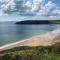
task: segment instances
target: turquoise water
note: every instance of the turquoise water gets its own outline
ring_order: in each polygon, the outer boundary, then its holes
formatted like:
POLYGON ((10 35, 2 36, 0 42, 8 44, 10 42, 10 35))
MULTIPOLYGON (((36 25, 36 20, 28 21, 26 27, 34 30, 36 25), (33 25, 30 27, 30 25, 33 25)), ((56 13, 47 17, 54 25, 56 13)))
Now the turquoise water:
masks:
POLYGON ((47 32, 50 31, 57 29, 60 27, 60 25, 19 25, 13 24, 16 22, 0 22, 0 46, 14 42, 19 41, 24 39, 29 38, 33 36, 42 34, 47 32))

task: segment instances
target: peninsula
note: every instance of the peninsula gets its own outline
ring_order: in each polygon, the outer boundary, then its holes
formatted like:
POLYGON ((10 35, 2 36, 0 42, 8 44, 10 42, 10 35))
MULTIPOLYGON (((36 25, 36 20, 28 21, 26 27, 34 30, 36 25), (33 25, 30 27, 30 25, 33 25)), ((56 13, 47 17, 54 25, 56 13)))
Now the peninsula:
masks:
POLYGON ((25 21, 21 21, 14 23, 17 24, 38 24, 36 25, 41 24, 60 24, 60 20, 23 20, 25 21))

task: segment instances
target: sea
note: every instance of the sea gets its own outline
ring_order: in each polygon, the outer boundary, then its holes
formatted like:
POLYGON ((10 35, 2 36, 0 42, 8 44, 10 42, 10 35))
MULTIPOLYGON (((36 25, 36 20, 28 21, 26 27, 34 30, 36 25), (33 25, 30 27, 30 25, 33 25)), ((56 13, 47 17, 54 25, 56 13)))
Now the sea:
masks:
POLYGON ((14 23, 16 22, 12 21, 7 22, 9 21, 5 22, 0 22, 0 46, 11 43, 22 40, 30 38, 37 35, 43 34, 47 32, 55 30, 60 28, 60 25, 18 25, 14 23))

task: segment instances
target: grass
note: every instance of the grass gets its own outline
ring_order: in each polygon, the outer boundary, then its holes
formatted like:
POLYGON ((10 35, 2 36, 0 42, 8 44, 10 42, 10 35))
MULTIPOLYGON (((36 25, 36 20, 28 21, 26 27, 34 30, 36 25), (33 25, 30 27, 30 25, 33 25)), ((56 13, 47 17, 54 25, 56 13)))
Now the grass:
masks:
POLYGON ((4 51, 0 52, 0 60, 60 60, 60 43, 58 44, 56 44, 52 46, 43 47, 43 46, 32 47, 24 46, 18 47, 4 51))
POLYGON ((60 20, 49 20, 50 24, 51 23, 57 24, 55 23, 60 24, 60 20))

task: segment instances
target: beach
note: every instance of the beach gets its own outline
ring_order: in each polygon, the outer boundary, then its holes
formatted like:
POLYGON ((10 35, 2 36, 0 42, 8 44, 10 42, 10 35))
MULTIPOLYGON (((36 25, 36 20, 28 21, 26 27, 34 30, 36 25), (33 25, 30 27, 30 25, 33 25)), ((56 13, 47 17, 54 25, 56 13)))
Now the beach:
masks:
POLYGON ((19 41, 23 40, 28 39, 34 36, 43 34, 49 31, 55 30, 57 27, 60 27, 60 25, 54 26, 56 25, 17 25, 13 23, 15 22, 3 22, 1 23, 0 21, 0 29, 1 27, 0 32, 0 46, 8 44, 19 41))
POLYGON ((60 30, 59 29, 57 30, 51 31, 40 35, 34 36, 28 39, 23 40, 16 42, 5 45, 0 47, 0 51, 2 51, 16 47, 23 46, 32 46, 30 47, 35 46, 50 46, 56 43, 59 43, 60 41, 60 30))

